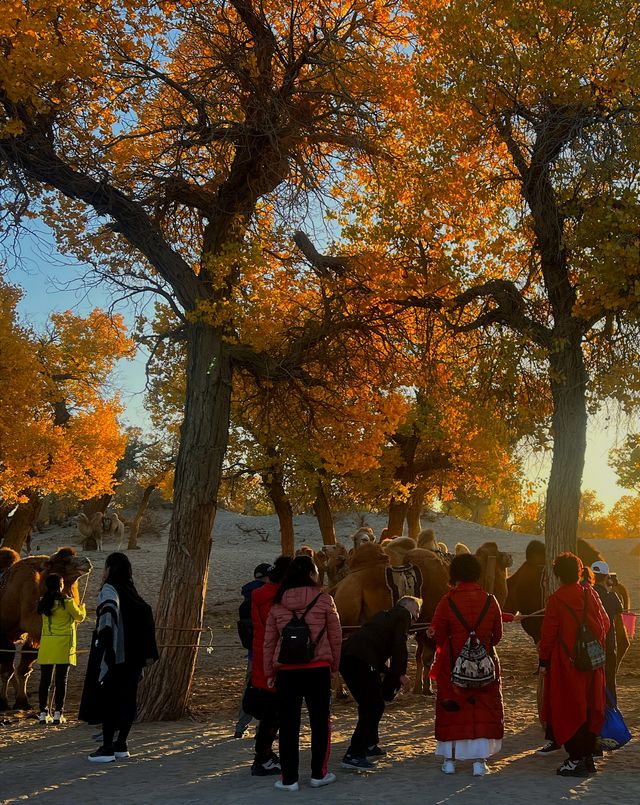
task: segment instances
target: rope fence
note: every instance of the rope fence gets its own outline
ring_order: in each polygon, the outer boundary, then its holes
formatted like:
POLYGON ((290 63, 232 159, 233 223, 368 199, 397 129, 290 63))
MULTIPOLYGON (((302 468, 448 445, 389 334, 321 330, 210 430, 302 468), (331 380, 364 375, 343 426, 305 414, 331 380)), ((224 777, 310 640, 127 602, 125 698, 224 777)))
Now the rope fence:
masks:
MULTIPOLYGON (((210 636, 207 645, 200 643, 195 644, 158 644, 159 649, 171 648, 204 649, 209 656, 217 649, 232 648, 241 648, 240 643, 215 643, 214 638, 214 626, 189 627, 156 626, 156 631, 164 631, 197 633, 202 634, 206 633, 210 636)), ((518 615, 516 620, 504 622, 504 626, 518 625, 523 620, 533 618, 543 617, 546 610, 542 609, 532 613, 518 615)), ((0 649, 0 654, 38 654, 38 649, 27 649, 16 648, 12 649, 0 649)), ((431 623, 422 623, 410 628, 408 633, 416 635, 429 629, 431 623)), ((354 626, 341 626, 343 634, 360 630, 359 624, 354 626)), ((77 655, 89 653, 91 648, 87 647, 76 650, 77 655)), ((624 610, 622 614, 640 615, 640 610, 624 610)))

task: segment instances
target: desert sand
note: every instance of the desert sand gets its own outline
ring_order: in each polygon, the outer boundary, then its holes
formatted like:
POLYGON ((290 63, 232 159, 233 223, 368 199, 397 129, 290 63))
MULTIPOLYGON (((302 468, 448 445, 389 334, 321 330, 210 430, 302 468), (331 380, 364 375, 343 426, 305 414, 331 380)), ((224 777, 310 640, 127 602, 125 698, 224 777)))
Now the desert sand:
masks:
MULTIPOLYGON (((517 624, 508 624, 499 651, 503 668, 506 732, 501 753, 491 760, 491 775, 473 779, 469 764, 460 764, 456 776, 443 776, 434 753, 432 698, 405 694, 389 706, 381 724, 381 740, 389 753, 369 775, 340 769, 340 762, 356 719, 352 700, 333 703, 333 750, 329 768, 337 773, 338 783, 323 789, 309 789, 308 728, 302 730, 301 789, 297 795, 273 790, 273 778, 251 778, 252 730, 242 739, 232 738, 244 677, 246 657, 234 632, 240 585, 251 579, 254 565, 278 556, 278 531, 275 517, 246 517, 222 511, 217 517, 204 624, 212 627, 213 652, 200 651, 190 716, 182 721, 135 725, 129 742, 132 758, 107 765, 90 765, 85 756, 96 747, 91 728, 73 719, 78 704, 86 654, 72 673, 67 703, 68 723, 58 728, 37 726, 32 714, 4 714, 0 716, 0 804, 5 805, 27 801, 51 805, 266 805, 293 800, 298 803, 370 803, 374 805, 511 805, 518 803, 549 805, 578 801, 600 805, 635 805, 640 794, 640 752, 638 739, 600 761, 598 775, 585 780, 560 778, 554 773, 564 753, 541 757, 533 751, 544 742, 536 711, 536 654, 532 643, 517 624)), ((430 525, 451 548, 459 540, 473 549, 489 538, 513 553, 515 569, 522 563, 529 536, 484 527, 440 516, 430 525)), ((157 596, 166 550, 166 533, 160 539, 141 539, 141 550, 130 553, 139 590, 153 604, 157 596)), ((636 637, 619 673, 619 705, 635 737, 640 730, 640 634, 636 637)), ((640 601, 640 540, 595 541, 597 546, 630 589, 636 609, 640 601)), ((33 552, 48 553, 63 544, 79 545, 75 528, 46 531, 34 539, 33 552)), ((385 523, 384 517, 344 515, 336 519, 337 538, 344 542, 363 521, 379 533, 385 523)), ((89 579, 84 600, 92 614, 104 555, 119 546, 106 542, 103 554, 89 553, 96 567, 89 579)), ((295 520, 297 542, 320 547, 321 541, 315 518, 302 515, 295 520)), ((79 629, 78 646, 88 646, 92 615, 79 629)), ((37 668, 29 685, 33 696, 37 689, 37 668)), ((202 646, 208 646, 211 637, 203 635, 202 646)))

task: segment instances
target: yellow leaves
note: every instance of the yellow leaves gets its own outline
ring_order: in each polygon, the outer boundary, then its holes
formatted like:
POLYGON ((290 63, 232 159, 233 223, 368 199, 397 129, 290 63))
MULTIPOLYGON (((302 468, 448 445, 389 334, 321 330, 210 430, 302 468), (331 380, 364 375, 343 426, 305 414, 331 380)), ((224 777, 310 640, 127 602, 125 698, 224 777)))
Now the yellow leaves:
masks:
POLYGON ((93 311, 85 320, 68 312, 53 316, 48 334, 40 337, 18 325, 15 309, 19 293, 0 279, 0 375, 3 379, 0 389, 0 501, 17 502, 27 490, 36 490, 45 494, 70 492, 84 498, 110 490, 115 466, 124 449, 124 440, 117 420, 122 408, 117 397, 104 400, 104 385, 117 358, 130 354, 132 347, 120 319, 111 320, 103 311, 93 311), (66 409, 66 414, 64 424, 56 424, 56 412, 66 409))

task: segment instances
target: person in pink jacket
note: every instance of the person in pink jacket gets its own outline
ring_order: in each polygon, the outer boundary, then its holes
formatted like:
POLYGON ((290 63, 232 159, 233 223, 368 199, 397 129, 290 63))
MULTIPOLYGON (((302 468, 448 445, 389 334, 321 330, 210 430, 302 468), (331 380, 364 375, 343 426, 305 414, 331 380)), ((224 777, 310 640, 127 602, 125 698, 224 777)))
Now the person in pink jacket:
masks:
POLYGON ((282 778, 274 786, 280 790, 298 791, 299 741, 302 701, 306 702, 311 730, 311 787, 321 787, 334 782, 337 777, 326 769, 330 753, 330 701, 332 676, 338 673, 342 635, 339 618, 332 597, 318 587, 318 569, 310 556, 298 556, 292 561, 271 607, 265 631, 263 664, 268 686, 275 686, 280 722, 279 747, 282 778), (282 633, 294 618, 303 616, 309 631, 312 647, 312 655, 307 662, 289 663, 282 661, 282 633))

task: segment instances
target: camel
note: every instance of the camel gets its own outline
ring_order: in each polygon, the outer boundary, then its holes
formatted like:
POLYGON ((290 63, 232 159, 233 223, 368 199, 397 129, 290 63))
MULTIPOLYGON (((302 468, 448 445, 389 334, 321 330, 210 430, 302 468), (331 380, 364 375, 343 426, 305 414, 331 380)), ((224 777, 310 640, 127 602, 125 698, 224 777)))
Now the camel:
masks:
POLYGON ((4 571, 20 560, 20 555, 13 549, 6 547, 0 547, 0 580, 2 579, 4 571))
POLYGON ((14 683, 17 693, 14 709, 30 709, 27 691, 27 684, 36 656, 31 651, 39 646, 43 618, 37 612, 37 605, 44 589, 44 581, 49 574, 59 574, 64 580, 64 593, 79 601, 77 580, 92 571, 92 563, 85 556, 78 556, 72 547, 63 547, 51 556, 33 556, 14 562, 4 572, 0 586, 0 648, 13 653, 0 653, 0 711, 8 709, 7 692, 8 682, 15 673, 14 683), (15 671, 13 666, 16 649, 15 643, 22 639, 23 641, 15 671))
MULTIPOLYGON (((506 612, 527 615, 540 612, 543 607, 544 595, 543 583, 545 563, 545 548, 544 543, 538 540, 531 540, 527 546, 525 561, 515 573, 507 579, 508 594, 503 607, 506 612)), ((525 632, 537 643, 540 639, 542 617, 538 614, 531 617, 521 619, 521 625, 525 632)))
POLYGON ((421 530, 417 537, 417 547, 431 550, 436 553, 439 549, 439 544, 433 529, 428 528, 421 530))
POLYGON ((76 518, 78 529, 83 537, 82 542, 82 546, 84 550, 103 550, 103 539, 104 535, 113 535, 117 537, 118 545, 122 544, 124 537, 124 524, 115 512, 110 512, 104 513, 97 511, 89 518, 83 513, 78 514, 76 518))
POLYGON ((322 549, 316 553, 316 563, 320 572, 320 582, 322 585, 326 574, 327 584, 329 588, 335 587, 349 572, 348 560, 349 554, 345 546, 339 543, 331 545, 324 545, 322 549))
MULTIPOLYGON (((519 612, 523 614, 542 613, 544 606, 545 582, 545 563, 546 559, 544 542, 533 540, 527 545, 525 562, 508 581, 509 594, 503 608, 509 612, 519 612)), ((601 553, 583 539, 578 539, 576 553, 586 567, 599 560, 605 561, 601 553)), ((617 661, 618 667, 631 644, 622 620, 617 618, 615 625, 618 652, 617 661)), ((523 618, 521 622, 522 628, 538 643, 543 619, 539 614, 529 618, 523 618)), ((615 578, 613 590, 618 595, 625 610, 630 609, 631 604, 628 589, 615 578)))
POLYGON ((402 536, 392 539, 387 539, 382 546, 383 552, 389 556, 391 566, 398 567, 405 565, 405 555, 410 551, 416 549, 417 546, 415 540, 406 536, 402 536))
POLYGON ((364 526, 357 529, 355 533, 351 537, 353 544, 353 548, 356 549, 366 542, 375 542, 375 534, 372 528, 364 526))
MULTIPOLYGON (((356 550, 349 560, 350 572, 335 588, 333 595, 343 627, 348 635, 349 628, 357 627, 382 610, 391 608, 402 594, 412 594, 424 599, 418 623, 424 624, 430 620, 438 602, 447 589, 448 579, 448 568, 446 563, 431 551, 410 546, 414 541, 406 537, 391 540, 390 544, 396 543, 390 553, 402 558, 402 567, 396 569, 404 573, 410 568, 414 579, 419 582, 419 589, 399 589, 389 555, 381 544, 365 543, 356 550)), ((421 692, 426 689, 423 681, 424 667, 429 667, 433 654, 433 643, 426 638, 426 632, 418 632, 417 671, 414 692, 421 692), (431 657, 428 662, 424 662, 430 648, 431 657)))
POLYGON ((497 543, 491 541, 483 543, 476 551, 475 555, 481 566, 482 572, 480 579, 480 584, 488 593, 493 594, 502 609, 507 598, 507 569, 513 565, 512 555, 498 550, 497 543))

